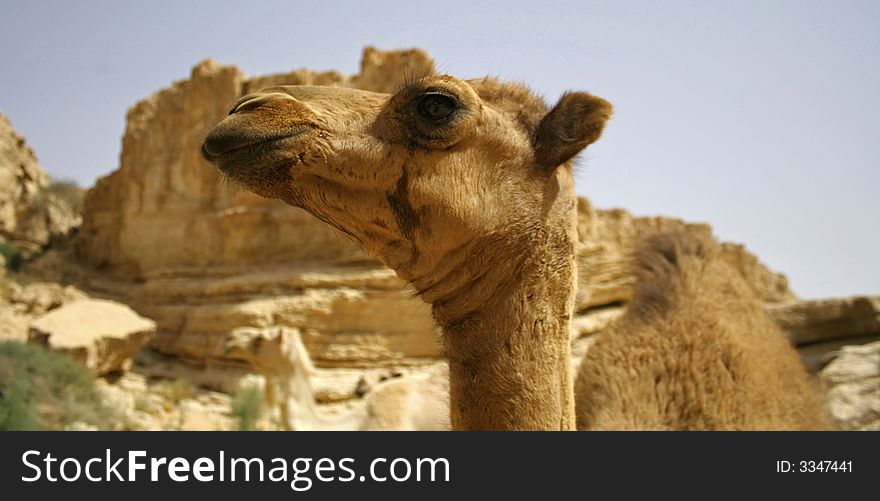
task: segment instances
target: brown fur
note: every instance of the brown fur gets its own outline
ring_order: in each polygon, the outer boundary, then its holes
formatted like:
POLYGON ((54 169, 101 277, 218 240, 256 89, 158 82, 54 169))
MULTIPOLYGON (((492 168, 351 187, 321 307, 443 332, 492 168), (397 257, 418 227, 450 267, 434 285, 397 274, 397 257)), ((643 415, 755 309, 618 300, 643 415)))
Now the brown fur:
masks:
POLYGON ((576 198, 569 159, 598 137, 612 110, 608 102, 585 93, 568 93, 549 114, 545 105, 524 87, 488 79, 465 81, 449 76, 433 75, 410 82, 392 95, 350 89, 302 86, 273 88, 241 98, 228 117, 209 133, 202 150, 223 172, 263 196, 279 198, 304 209, 352 237, 413 285, 431 306, 434 318, 443 329, 450 370, 451 418, 454 429, 573 429, 574 409, 569 363, 569 330, 575 291, 576 198), (422 108, 438 93, 452 98, 456 111, 441 121, 428 120, 422 108))
POLYGON ((719 249, 710 237, 683 233, 664 233, 647 239, 636 255, 638 285, 627 313, 597 339, 581 364, 576 381, 577 429, 719 430, 807 430, 828 428, 827 420, 818 394, 791 343, 764 312, 762 305, 741 275, 719 257, 719 249))

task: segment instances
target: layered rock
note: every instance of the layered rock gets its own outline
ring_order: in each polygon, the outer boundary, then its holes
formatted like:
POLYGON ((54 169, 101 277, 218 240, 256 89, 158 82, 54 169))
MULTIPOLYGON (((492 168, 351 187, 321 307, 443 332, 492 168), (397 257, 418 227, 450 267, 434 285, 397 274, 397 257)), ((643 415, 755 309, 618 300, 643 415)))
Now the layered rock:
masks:
POLYGON ((67 303, 89 298, 84 292, 70 285, 64 285, 48 282, 38 282, 28 284, 22 287, 18 286, 12 286, 10 300, 14 310, 25 315, 40 316, 67 303))
POLYGON ((93 299, 81 299, 62 306, 38 318, 30 324, 28 342, 42 344, 53 350, 67 353, 98 375, 127 370, 131 367, 135 353, 149 342, 156 329, 155 322, 142 317, 126 306, 113 301, 93 299))
POLYGON ((30 235, 19 223, 26 211, 36 200, 41 190, 49 185, 49 177, 39 164, 35 154, 21 135, 16 132, 8 118, 0 113, 0 234, 13 241, 30 240, 30 235))
POLYGON ((0 303, 0 342, 7 341, 17 341, 22 342, 26 341, 27 337, 28 328, 31 318, 15 311, 7 305, 0 303))
POLYGON ((375 267, 307 269, 294 266, 271 266, 261 270, 229 277, 165 277, 153 279, 133 288, 127 300, 143 314, 158 321, 159 331, 151 346, 158 351, 198 363, 226 358, 224 347, 226 336, 239 327, 267 328, 281 326, 299 328, 313 358, 321 365, 337 367, 366 367, 380 365, 418 363, 414 359, 437 358, 441 353, 428 307, 408 292, 390 270, 375 267))
POLYGON ((82 190, 71 183, 51 183, 48 175, 39 164, 36 156, 23 137, 16 132, 7 118, 0 113, 0 238, 7 240, 28 255, 38 252, 54 238, 63 237, 81 222, 76 200, 82 190))
MULTIPOLYGON (((140 283, 104 289, 159 323, 159 330, 151 346, 161 352, 202 364, 226 358, 223 349, 225 336, 238 327, 259 327, 285 326, 299 328, 316 363, 325 367, 363 367, 405 364, 441 357, 442 353, 429 308, 388 269, 372 263, 341 264, 330 259, 324 262, 261 263, 250 270, 241 268, 237 273, 217 276, 191 269, 149 278, 140 283)), ((597 333, 622 310, 621 306, 629 297, 633 278, 628 270, 628 256, 639 237, 655 226, 679 226, 694 231, 709 231, 704 225, 689 225, 677 220, 657 218, 640 218, 627 215, 626 239, 619 244, 604 241, 604 233, 594 233, 580 245, 591 252, 579 254, 580 284, 578 297, 580 314, 575 320, 576 338, 597 333)), ((781 277, 770 272, 754 260, 743 260, 741 247, 730 247, 732 256, 753 266, 739 268, 768 301, 791 297, 781 277), (768 277, 777 279, 781 289, 762 288, 768 277)), ((608 213, 619 219, 623 211, 600 211, 593 211, 593 217, 604 219, 608 213)), ((605 223, 605 229, 617 235, 623 234, 621 228, 605 223)), ((111 287, 107 282, 94 281, 92 288, 111 287)))
POLYGON ((800 345, 855 338, 880 332, 880 296, 851 296, 853 297, 795 301, 776 304, 768 307, 768 311, 777 323, 789 333, 793 342, 800 345))
POLYGON ((842 429, 851 430, 869 430, 880 431, 880 340, 860 346, 847 346, 840 350, 836 357, 819 375, 826 387, 826 401, 829 412, 842 429))
POLYGON ((766 308, 770 315, 788 334, 793 343, 798 347, 807 366, 812 370, 818 370, 830 360, 829 356, 841 347, 866 343, 880 338, 880 296, 854 296, 846 298, 834 298, 815 300, 791 301, 770 305, 766 308))
POLYGON ((25 342, 28 337, 28 329, 30 324, 36 317, 44 314, 69 302, 87 298, 84 292, 70 285, 65 286, 57 283, 41 282, 31 283, 23 286, 13 281, 7 281, 0 279, 0 341, 16 341, 25 342))

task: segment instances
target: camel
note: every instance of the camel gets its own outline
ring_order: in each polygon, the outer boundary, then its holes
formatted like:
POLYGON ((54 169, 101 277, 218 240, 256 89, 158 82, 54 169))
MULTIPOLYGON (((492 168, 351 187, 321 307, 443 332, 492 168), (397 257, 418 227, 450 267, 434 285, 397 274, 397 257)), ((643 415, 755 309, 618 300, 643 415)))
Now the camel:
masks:
POLYGON ((600 334, 581 363, 576 380, 577 427, 581 430, 802 430, 828 429, 830 425, 817 389, 811 381, 797 353, 778 326, 765 313, 760 301, 742 276, 721 258, 719 247, 710 236, 671 231, 648 237, 635 254, 637 283, 635 293, 624 315, 600 334))
POLYGON ((225 341, 225 355, 246 360, 265 377, 265 398, 268 405, 278 407, 282 429, 289 431, 325 430, 404 431, 439 431, 448 429, 448 406, 442 397, 449 393, 444 384, 438 384, 437 370, 409 377, 398 377, 376 382, 358 392, 365 393, 365 410, 353 409, 348 413, 332 417, 324 415, 319 409, 309 380, 316 371, 297 328, 275 327, 267 329, 242 328, 232 331, 225 341))
POLYGON ((433 317, 442 330, 450 376, 450 419, 455 430, 573 430, 575 421, 569 335, 575 292, 576 199, 571 159, 600 136, 613 110, 608 101, 585 92, 566 92, 551 110, 525 87, 488 78, 466 80, 435 74, 409 80, 391 95, 346 88, 314 86, 273 87, 239 98, 226 118, 209 131, 202 146, 203 155, 225 175, 261 196, 280 199, 305 210, 351 237, 413 286, 421 298, 431 305, 433 317))

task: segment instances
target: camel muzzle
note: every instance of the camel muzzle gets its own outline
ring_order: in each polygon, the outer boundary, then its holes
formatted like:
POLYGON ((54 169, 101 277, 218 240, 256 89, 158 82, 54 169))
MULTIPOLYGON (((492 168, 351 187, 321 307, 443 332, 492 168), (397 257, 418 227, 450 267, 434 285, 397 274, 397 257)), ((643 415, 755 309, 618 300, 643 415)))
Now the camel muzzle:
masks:
POLYGON ((211 130, 205 138, 202 145, 202 154, 207 160, 212 161, 221 156, 243 149, 292 138, 308 132, 311 128, 297 127, 286 128, 282 130, 266 132, 259 132, 253 129, 246 124, 232 123, 226 123, 235 116, 225 120, 211 130))

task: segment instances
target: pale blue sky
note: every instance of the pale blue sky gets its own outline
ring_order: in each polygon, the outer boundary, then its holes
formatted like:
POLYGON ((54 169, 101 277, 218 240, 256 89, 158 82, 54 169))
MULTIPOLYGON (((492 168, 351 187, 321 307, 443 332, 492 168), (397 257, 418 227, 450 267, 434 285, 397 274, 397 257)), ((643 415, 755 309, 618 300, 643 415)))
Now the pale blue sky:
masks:
POLYGON ((808 297, 880 292, 880 224, 880 1, 577 1, 556 3, 528 1, 470 2, 160 1, 2 1, 0 24, 0 107, 36 151, 42 164, 56 178, 72 178, 85 185, 116 168, 126 110, 132 103, 187 75, 192 66, 207 56, 255 75, 303 67, 357 72, 362 46, 386 48, 424 47, 434 56, 441 70, 464 78, 489 74, 524 81, 552 102, 566 89, 586 89, 613 101, 617 112, 605 135, 580 161, 577 191, 601 207, 624 207, 638 214, 662 214, 711 223, 721 238, 743 243, 773 268, 787 274, 796 293, 808 297))

